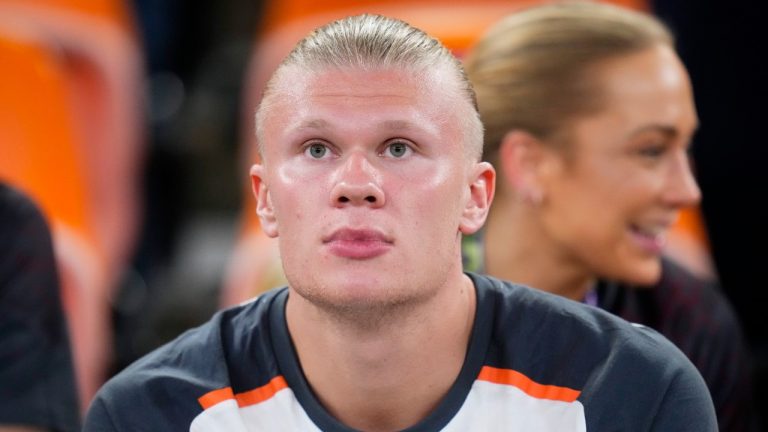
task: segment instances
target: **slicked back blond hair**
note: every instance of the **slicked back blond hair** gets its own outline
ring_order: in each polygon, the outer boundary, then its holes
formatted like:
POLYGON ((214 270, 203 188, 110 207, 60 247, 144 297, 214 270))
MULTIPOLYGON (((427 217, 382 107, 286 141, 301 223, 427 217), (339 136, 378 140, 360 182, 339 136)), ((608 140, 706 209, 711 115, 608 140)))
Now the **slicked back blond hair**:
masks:
POLYGON ((391 69, 407 71, 426 85, 430 85, 441 71, 446 71, 451 78, 448 86, 439 90, 445 92, 454 92, 457 100, 466 102, 461 115, 465 138, 464 147, 470 157, 478 161, 481 157, 483 142, 483 128, 479 116, 475 94, 460 62, 441 42, 422 31, 400 20, 372 14, 364 14, 338 20, 316 29, 299 42, 278 67, 266 87, 256 115, 256 129, 260 153, 263 149, 263 121, 280 86, 285 84, 282 80, 287 69, 299 70, 310 74, 331 69, 387 70, 391 69))
MULTIPOLYGON (((476 91, 482 119, 486 129, 484 151, 486 159, 496 162, 499 145, 506 134, 512 130, 524 130, 546 141, 566 133, 569 122, 586 115, 600 111, 605 105, 601 92, 600 83, 591 76, 592 67, 602 61, 634 53, 659 45, 673 46, 673 39, 668 29, 659 21, 649 15, 616 6, 594 2, 564 2, 529 8, 507 16, 489 30, 471 51, 465 63, 467 73, 476 91)), ((559 138, 550 142, 563 142, 559 138)))

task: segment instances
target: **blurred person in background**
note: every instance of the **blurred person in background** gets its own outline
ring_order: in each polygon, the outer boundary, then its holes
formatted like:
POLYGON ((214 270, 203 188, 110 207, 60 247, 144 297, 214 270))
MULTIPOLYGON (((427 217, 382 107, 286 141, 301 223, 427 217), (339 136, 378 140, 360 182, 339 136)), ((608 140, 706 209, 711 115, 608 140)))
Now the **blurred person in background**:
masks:
POLYGON ((717 409, 720 431, 745 431, 754 425, 750 384, 750 362, 736 316, 714 281, 700 279, 663 255, 666 236, 682 208, 697 204, 701 195, 688 163, 688 147, 699 124, 688 74, 674 50, 672 36, 661 23, 648 15, 598 3, 567 3, 535 8, 511 15, 492 28, 472 50, 464 66, 477 91, 482 120, 486 126, 485 159, 495 164, 499 173, 498 193, 483 232, 464 241, 465 268, 524 284, 599 307, 628 320, 654 328, 671 340, 690 358, 705 378, 717 409))
POLYGON ((262 1, 242 0, 225 0, 214 2, 190 2, 182 0, 134 0, 125 2, 132 7, 144 55, 148 102, 145 110, 148 134, 147 158, 143 170, 144 222, 131 268, 123 280, 114 302, 115 344, 115 364, 110 372, 115 373, 145 354, 189 328, 201 324, 216 311, 216 296, 240 204, 237 183, 240 178, 236 156, 241 86, 254 31, 260 22, 262 1))
POLYGON ((58 276, 48 226, 41 213, 26 196, 0 182, 0 432, 79 431, 79 410, 67 324, 60 297, 58 276))

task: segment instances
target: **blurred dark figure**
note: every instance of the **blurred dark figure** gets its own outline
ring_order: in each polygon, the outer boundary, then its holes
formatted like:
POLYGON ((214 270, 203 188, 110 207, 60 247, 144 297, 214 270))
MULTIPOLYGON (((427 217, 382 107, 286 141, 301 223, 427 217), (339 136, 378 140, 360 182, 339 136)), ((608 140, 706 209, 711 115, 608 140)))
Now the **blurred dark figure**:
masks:
MULTIPOLYGON (((755 2, 728 2, 705 0, 654 0, 654 11, 673 28, 678 39, 679 52, 691 73, 701 125, 693 146, 693 158, 703 196, 702 206, 716 268, 725 293, 732 303, 743 324, 746 336, 755 356, 755 388, 759 413, 768 409, 768 315, 765 310, 768 302, 764 270, 768 257, 768 228, 765 223, 766 217, 758 200, 766 196, 765 189, 768 184, 767 154, 764 127, 768 94, 768 68, 761 53, 768 42, 764 15, 760 14, 755 2)), ((766 431, 765 414, 762 423, 766 431)))
POLYGON ((16 190, 0 183, 0 431, 74 431, 79 430, 79 410, 66 320, 60 297, 58 275, 54 259, 50 234, 44 218, 32 202, 16 190))
POLYGON ((207 229, 205 218, 212 214, 231 218, 233 225, 239 209, 240 174, 237 155, 239 138, 240 98, 244 72, 263 1, 229 0, 217 2, 192 2, 181 0, 131 0, 130 4, 136 17, 145 55, 149 105, 146 111, 149 137, 144 177, 145 221, 138 250, 133 261, 133 271, 126 276, 114 306, 116 361, 112 373, 117 372, 139 357, 187 329, 205 321, 216 310, 218 286, 222 275, 206 273, 204 277, 197 277, 201 270, 179 257, 195 247, 185 247, 189 235, 207 229))

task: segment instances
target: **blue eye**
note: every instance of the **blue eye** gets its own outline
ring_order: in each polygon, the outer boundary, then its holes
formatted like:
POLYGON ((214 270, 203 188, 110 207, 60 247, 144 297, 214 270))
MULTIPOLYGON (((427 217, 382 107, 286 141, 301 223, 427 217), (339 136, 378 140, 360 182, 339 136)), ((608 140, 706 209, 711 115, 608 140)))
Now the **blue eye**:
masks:
POLYGON ((322 144, 317 143, 311 145, 307 148, 306 153, 313 158, 320 159, 324 157, 328 152, 328 147, 322 144))
POLYGON ((408 154, 410 149, 406 143, 400 142, 395 142, 388 145, 387 148, 388 153, 393 157, 397 158, 401 158, 408 154))

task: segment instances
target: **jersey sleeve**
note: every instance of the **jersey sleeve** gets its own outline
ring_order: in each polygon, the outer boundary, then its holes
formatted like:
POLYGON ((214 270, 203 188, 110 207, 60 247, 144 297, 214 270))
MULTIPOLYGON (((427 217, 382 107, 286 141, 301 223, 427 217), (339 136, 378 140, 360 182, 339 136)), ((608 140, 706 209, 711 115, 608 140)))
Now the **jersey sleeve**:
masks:
POLYGON ((93 400, 93 401, 89 409, 84 423, 83 432, 95 431, 111 432, 116 432, 120 430, 114 425, 107 408, 100 396, 93 400))
POLYGON ((708 390, 701 376, 692 365, 686 364, 681 366, 671 381, 665 393, 653 422, 651 430, 655 432, 677 431, 682 432, 718 432, 718 426, 713 404, 708 390))

